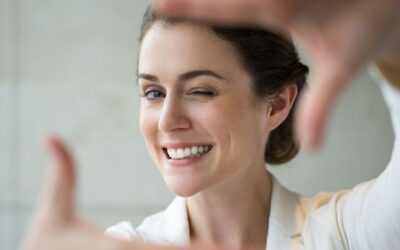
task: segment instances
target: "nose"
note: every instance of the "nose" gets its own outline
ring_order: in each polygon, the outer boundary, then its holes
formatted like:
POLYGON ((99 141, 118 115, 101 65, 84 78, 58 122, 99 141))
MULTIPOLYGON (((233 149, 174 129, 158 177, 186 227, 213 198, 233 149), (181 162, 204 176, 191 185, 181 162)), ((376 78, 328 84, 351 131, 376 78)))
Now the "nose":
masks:
POLYGON ((184 103, 180 100, 166 97, 163 103, 163 105, 159 119, 158 126, 158 130, 165 132, 170 132, 188 129, 191 127, 191 122, 187 113, 184 103))

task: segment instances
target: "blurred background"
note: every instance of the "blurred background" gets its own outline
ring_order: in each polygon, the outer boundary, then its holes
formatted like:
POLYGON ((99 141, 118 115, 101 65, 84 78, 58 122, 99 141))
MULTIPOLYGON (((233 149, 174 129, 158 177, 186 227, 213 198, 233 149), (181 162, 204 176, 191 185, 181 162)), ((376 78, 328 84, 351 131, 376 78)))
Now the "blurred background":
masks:
MULTIPOLYGON (((53 131, 62 137, 74 152, 79 168, 79 205, 81 213, 103 228, 127 219, 136 225, 146 216, 163 209, 174 197, 165 187, 163 181, 147 153, 138 127, 139 107, 139 91, 136 85, 136 58, 138 51, 137 39, 142 15, 149 1, 125 0, 0 0, 0 250, 16 249, 26 227, 35 204, 46 172, 46 154, 41 142, 46 131, 53 131)), ((307 194, 349 188, 359 182, 376 177, 384 168, 389 159, 393 138, 389 117, 378 88, 365 71, 355 78, 355 82, 342 97, 332 116, 325 147, 318 155, 303 152, 288 165, 271 167, 271 171, 290 189, 307 194)))

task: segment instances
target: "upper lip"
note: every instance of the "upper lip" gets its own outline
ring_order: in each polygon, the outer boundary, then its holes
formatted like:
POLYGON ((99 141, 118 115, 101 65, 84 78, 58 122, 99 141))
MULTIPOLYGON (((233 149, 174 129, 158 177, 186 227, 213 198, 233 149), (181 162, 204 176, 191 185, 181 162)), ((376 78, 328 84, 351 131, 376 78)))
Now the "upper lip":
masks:
POLYGON ((213 145, 210 143, 204 143, 198 142, 200 143, 165 143, 161 144, 161 147, 167 149, 174 149, 185 148, 189 148, 194 146, 207 145, 213 145))

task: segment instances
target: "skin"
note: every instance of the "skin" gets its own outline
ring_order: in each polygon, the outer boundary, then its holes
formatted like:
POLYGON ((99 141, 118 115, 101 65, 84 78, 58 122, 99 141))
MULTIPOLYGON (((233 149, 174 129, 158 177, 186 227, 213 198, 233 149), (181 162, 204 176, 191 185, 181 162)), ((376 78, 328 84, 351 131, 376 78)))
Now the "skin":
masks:
POLYGON ((104 231, 88 221, 79 216, 76 207, 75 195, 76 181, 75 165, 72 156, 67 148, 56 135, 48 134, 45 139, 45 146, 50 156, 50 162, 49 174, 38 206, 28 229, 26 236, 21 243, 20 249, 27 250, 74 250, 78 249, 97 250, 101 249, 108 250, 152 250, 156 249, 165 250, 186 250, 190 249, 197 250, 205 249, 218 250, 223 250, 224 248, 200 244, 202 245, 195 244, 190 247, 169 247, 153 245, 137 242, 131 242, 114 239, 104 236, 104 231))
MULTIPOLYGON (((355 74, 354 68, 360 68, 369 60, 375 60, 384 76, 392 81, 392 85, 400 90, 400 44, 396 30, 400 30, 398 12, 397 1, 366 0, 357 2, 365 5, 365 9, 355 5, 350 1, 319 1, 313 0, 301 1, 241 0, 200 1, 192 0, 186 0, 187 3, 196 2, 212 6, 219 3, 221 8, 217 11, 221 16, 226 18, 221 22, 232 23, 249 22, 254 15, 260 24, 268 26, 278 23, 286 29, 293 28, 289 21, 298 18, 309 21, 309 25, 304 24, 303 29, 297 29, 297 33, 304 36, 304 42, 316 37, 310 35, 316 31, 316 36, 324 47, 334 55, 339 52, 346 42, 350 48, 338 58, 333 57, 324 59, 335 61, 323 61, 324 57, 321 57, 319 63, 336 66, 339 61, 353 69, 344 73, 347 77, 355 74), (324 24, 325 32, 318 32, 318 23, 324 24), (337 11, 341 9, 346 9, 346 19, 337 11), (316 22, 316 13, 329 13, 319 15, 320 22, 316 22), (316 8, 307 8, 313 3, 319 3, 316 8), (353 38, 352 43, 348 43, 349 38, 353 38), (364 18, 359 17, 363 12, 364 18), (366 33, 362 30, 371 30, 366 33), (341 41, 338 45, 335 41, 341 41), (391 24, 386 26, 382 23, 391 24), (368 45, 359 46, 364 43, 368 45), (337 34, 334 36, 328 34, 337 34)), ((51 160, 48 176, 43 194, 26 235, 21 245, 21 249, 28 250, 42 250, 109 249, 122 250, 183 249, 224 249, 203 245, 194 245, 186 248, 170 247, 163 247, 135 242, 126 242, 105 237, 102 230, 78 215, 75 202, 76 176, 73 158, 66 146, 55 135, 49 135, 44 142, 51 160)), ((335 71, 327 76, 329 81, 320 84, 327 84, 329 92, 319 94, 336 96, 343 89, 342 85, 334 87, 342 72, 335 71)), ((159 0, 159 9, 172 14, 182 11, 182 6, 173 6, 174 0, 159 0)), ((321 122, 321 118, 310 109, 308 115, 315 117, 317 122, 321 122)), ((320 105, 315 96, 308 98, 313 105, 320 105)), ((212 11, 208 11, 210 20, 218 21, 212 11)), ((319 52, 318 48, 309 47, 311 54, 319 52)), ((198 16, 207 18, 207 13, 199 11, 198 16)), ((304 114, 302 119, 310 117, 304 114)))
POLYGON ((373 0, 355 1, 341 0, 331 1, 309 0, 218 0, 155 0, 154 7, 164 14, 189 18, 201 19, 227 25, 254 25, 268 28, 279 29, 283 32, 289 32, 301 46, 305 48, 312 59, 313 63, 310 79, 311 88, 304 95, 297 111, 296 130, 299 139, 303 147, 312 150, 316 150, 321 147, 325 127, 331 110, 338 96, 349 85, 352 78, 369 60, 379 58, 392 46, 399 43, 400 35, 400 0, 373 0))
POLYGON ((274 102, 257 99, 251 85, 251 77, 243 68, 230 44, 220 39, 207 28, 191 24, 179 24, 166 27, 156 23, 148 31, 142 42, 139 63, 139 84, 142 95, 140 123, 140 127, 148 148, 169 188, 178 195, 188 197, 187 202, 191 229, 192 239, 214 244, 228 245, 232 249, 265 249, 271 186, 270 177, 265 168, 264 157, 265 144, 270 131, 284 121, 297 95, 296 85, 292 85, 283 91, 276 99, 280 101, 278 106, 274 102), (162 148, 163 143, 193 143, 198 145, 209 144, 214 146, 205 159, 186 167, 175 167, 168 163, 165 153, 162 148), (181 80, 182 76, 190 72, 206 71, 215 72, 218 77, 207 74, 201 74, 181 80), (209 91, 211 95, 203 95, 204 91, 209 91), (239 205, 236 200, 242 201, 239 205))
POLYGON ((400 89, 400 43, 391 48, 380 57, 376 60, 377 65, 380 71, 389 82, 391 85, 398 89, 400 89))

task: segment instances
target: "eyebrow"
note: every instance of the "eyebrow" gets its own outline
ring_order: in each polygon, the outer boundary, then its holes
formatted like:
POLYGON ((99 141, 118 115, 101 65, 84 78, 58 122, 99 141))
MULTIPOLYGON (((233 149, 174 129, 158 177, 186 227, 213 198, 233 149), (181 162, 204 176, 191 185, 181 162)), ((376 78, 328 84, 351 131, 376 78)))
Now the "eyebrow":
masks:
MULTIPOLYGON (((178 80, 182 82, 183 81, 187 81, 197 77, 204 76, 210 76, 216 78, 220 80, 225 80, 225 78, 219 74, 213 71, 209 70, 193 70, 195 71, 191 71, 181 74, 178 79, 178 80)), ((143 79, 154 82, 159 82, 159 79, 155 76, 150 74, 142 73, 138 75, 139 80, 140 79, 143 79)))

